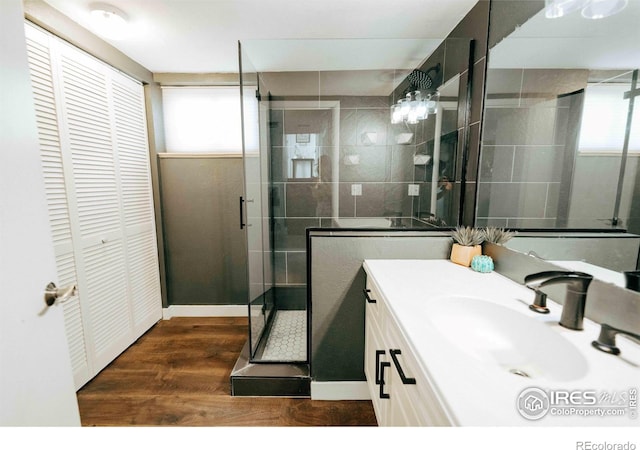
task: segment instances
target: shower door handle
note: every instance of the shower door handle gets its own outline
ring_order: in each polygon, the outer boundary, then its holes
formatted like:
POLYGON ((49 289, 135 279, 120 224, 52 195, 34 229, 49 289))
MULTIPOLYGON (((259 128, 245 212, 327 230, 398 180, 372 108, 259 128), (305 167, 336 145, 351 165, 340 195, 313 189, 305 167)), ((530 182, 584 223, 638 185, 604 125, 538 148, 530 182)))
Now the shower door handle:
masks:
POLYGON ((239 198, 240 216, 240 229, 242 229, 245 227, 244 218, 244 199, 241 195, 239 198))

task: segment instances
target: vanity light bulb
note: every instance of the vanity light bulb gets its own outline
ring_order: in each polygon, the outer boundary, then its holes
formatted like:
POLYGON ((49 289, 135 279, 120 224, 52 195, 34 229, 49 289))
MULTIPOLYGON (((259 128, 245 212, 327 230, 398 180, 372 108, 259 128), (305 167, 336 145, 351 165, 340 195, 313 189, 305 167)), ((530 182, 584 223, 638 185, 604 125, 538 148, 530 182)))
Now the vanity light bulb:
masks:
POLYGON ((397 124, 402 122, 402 116, 400 103, 399 102, 391 106, 391 123, 393 124, 397 124))
POLYGON ((411 108, 409 99, 404 99, 401 101, 400 112, 400 113, 403 119, 409 118, 408 117, 411 108))

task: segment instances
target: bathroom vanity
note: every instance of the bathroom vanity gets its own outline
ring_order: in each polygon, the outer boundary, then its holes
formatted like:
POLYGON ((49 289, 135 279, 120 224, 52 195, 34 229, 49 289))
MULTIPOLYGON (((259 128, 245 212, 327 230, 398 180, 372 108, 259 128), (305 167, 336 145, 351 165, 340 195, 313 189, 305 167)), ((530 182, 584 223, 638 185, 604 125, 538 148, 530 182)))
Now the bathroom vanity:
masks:
POLYGON ((619 336, 616 342, 622 353, 616 356, 597 351, 591 344, 599 335, 600 325, 586 318, 583 331, 566 329, 558 324, 562 305, 549 298, 550 314, 538 314, 528 309, 534 298, 533 291, 495 272, 483 274, 444 260, 368 260, 363 265, 367 276, 366 289, 365 374, 379 425, 384 426, 536 426, 638 426, 637 394, 640 383, 640 345, 619 336), (549 402, 541 407, 541 417, 532 420, 531 411, 520 412, 529 392, 538 392, 549 402))

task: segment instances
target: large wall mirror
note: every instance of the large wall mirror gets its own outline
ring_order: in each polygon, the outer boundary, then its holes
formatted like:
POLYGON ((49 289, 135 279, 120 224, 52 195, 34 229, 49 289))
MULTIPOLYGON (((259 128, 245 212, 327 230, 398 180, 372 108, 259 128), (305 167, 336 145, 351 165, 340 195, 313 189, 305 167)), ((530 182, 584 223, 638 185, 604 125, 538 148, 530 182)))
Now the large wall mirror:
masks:
MULTIPOLYGON (((638 73, 640 68, 640 1, 631 0, 621 11, 605 10, 602 18, 587 18, 589 11, 578 9, 560 17, 547 7, 552 1, 531 1, 493 0, 491 9, 490 44, 487 69, 485 106, 476 215, 477 226, 492 225, 520 229, 574 229, 640 233, 640 84, 638 73)), ((611 268, 619 270, 621 264, 612 262, 611 268)), ((531 244, 533 251, 542 250, 531 244)))

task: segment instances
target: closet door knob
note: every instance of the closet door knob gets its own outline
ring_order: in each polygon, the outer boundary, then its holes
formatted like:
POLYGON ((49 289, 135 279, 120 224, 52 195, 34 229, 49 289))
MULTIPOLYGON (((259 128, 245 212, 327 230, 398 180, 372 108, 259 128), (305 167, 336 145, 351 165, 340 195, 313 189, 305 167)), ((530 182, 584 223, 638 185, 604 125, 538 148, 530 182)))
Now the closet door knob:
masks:
POLYGON ((51 282, 45 287, 44 299, 47 306, 53 306, 56 302, 62 303, 68 300, 72 297, 76 295, 77 291, 77 285, 73 284, 64 288, 57 288, 55 283, 51 282))

